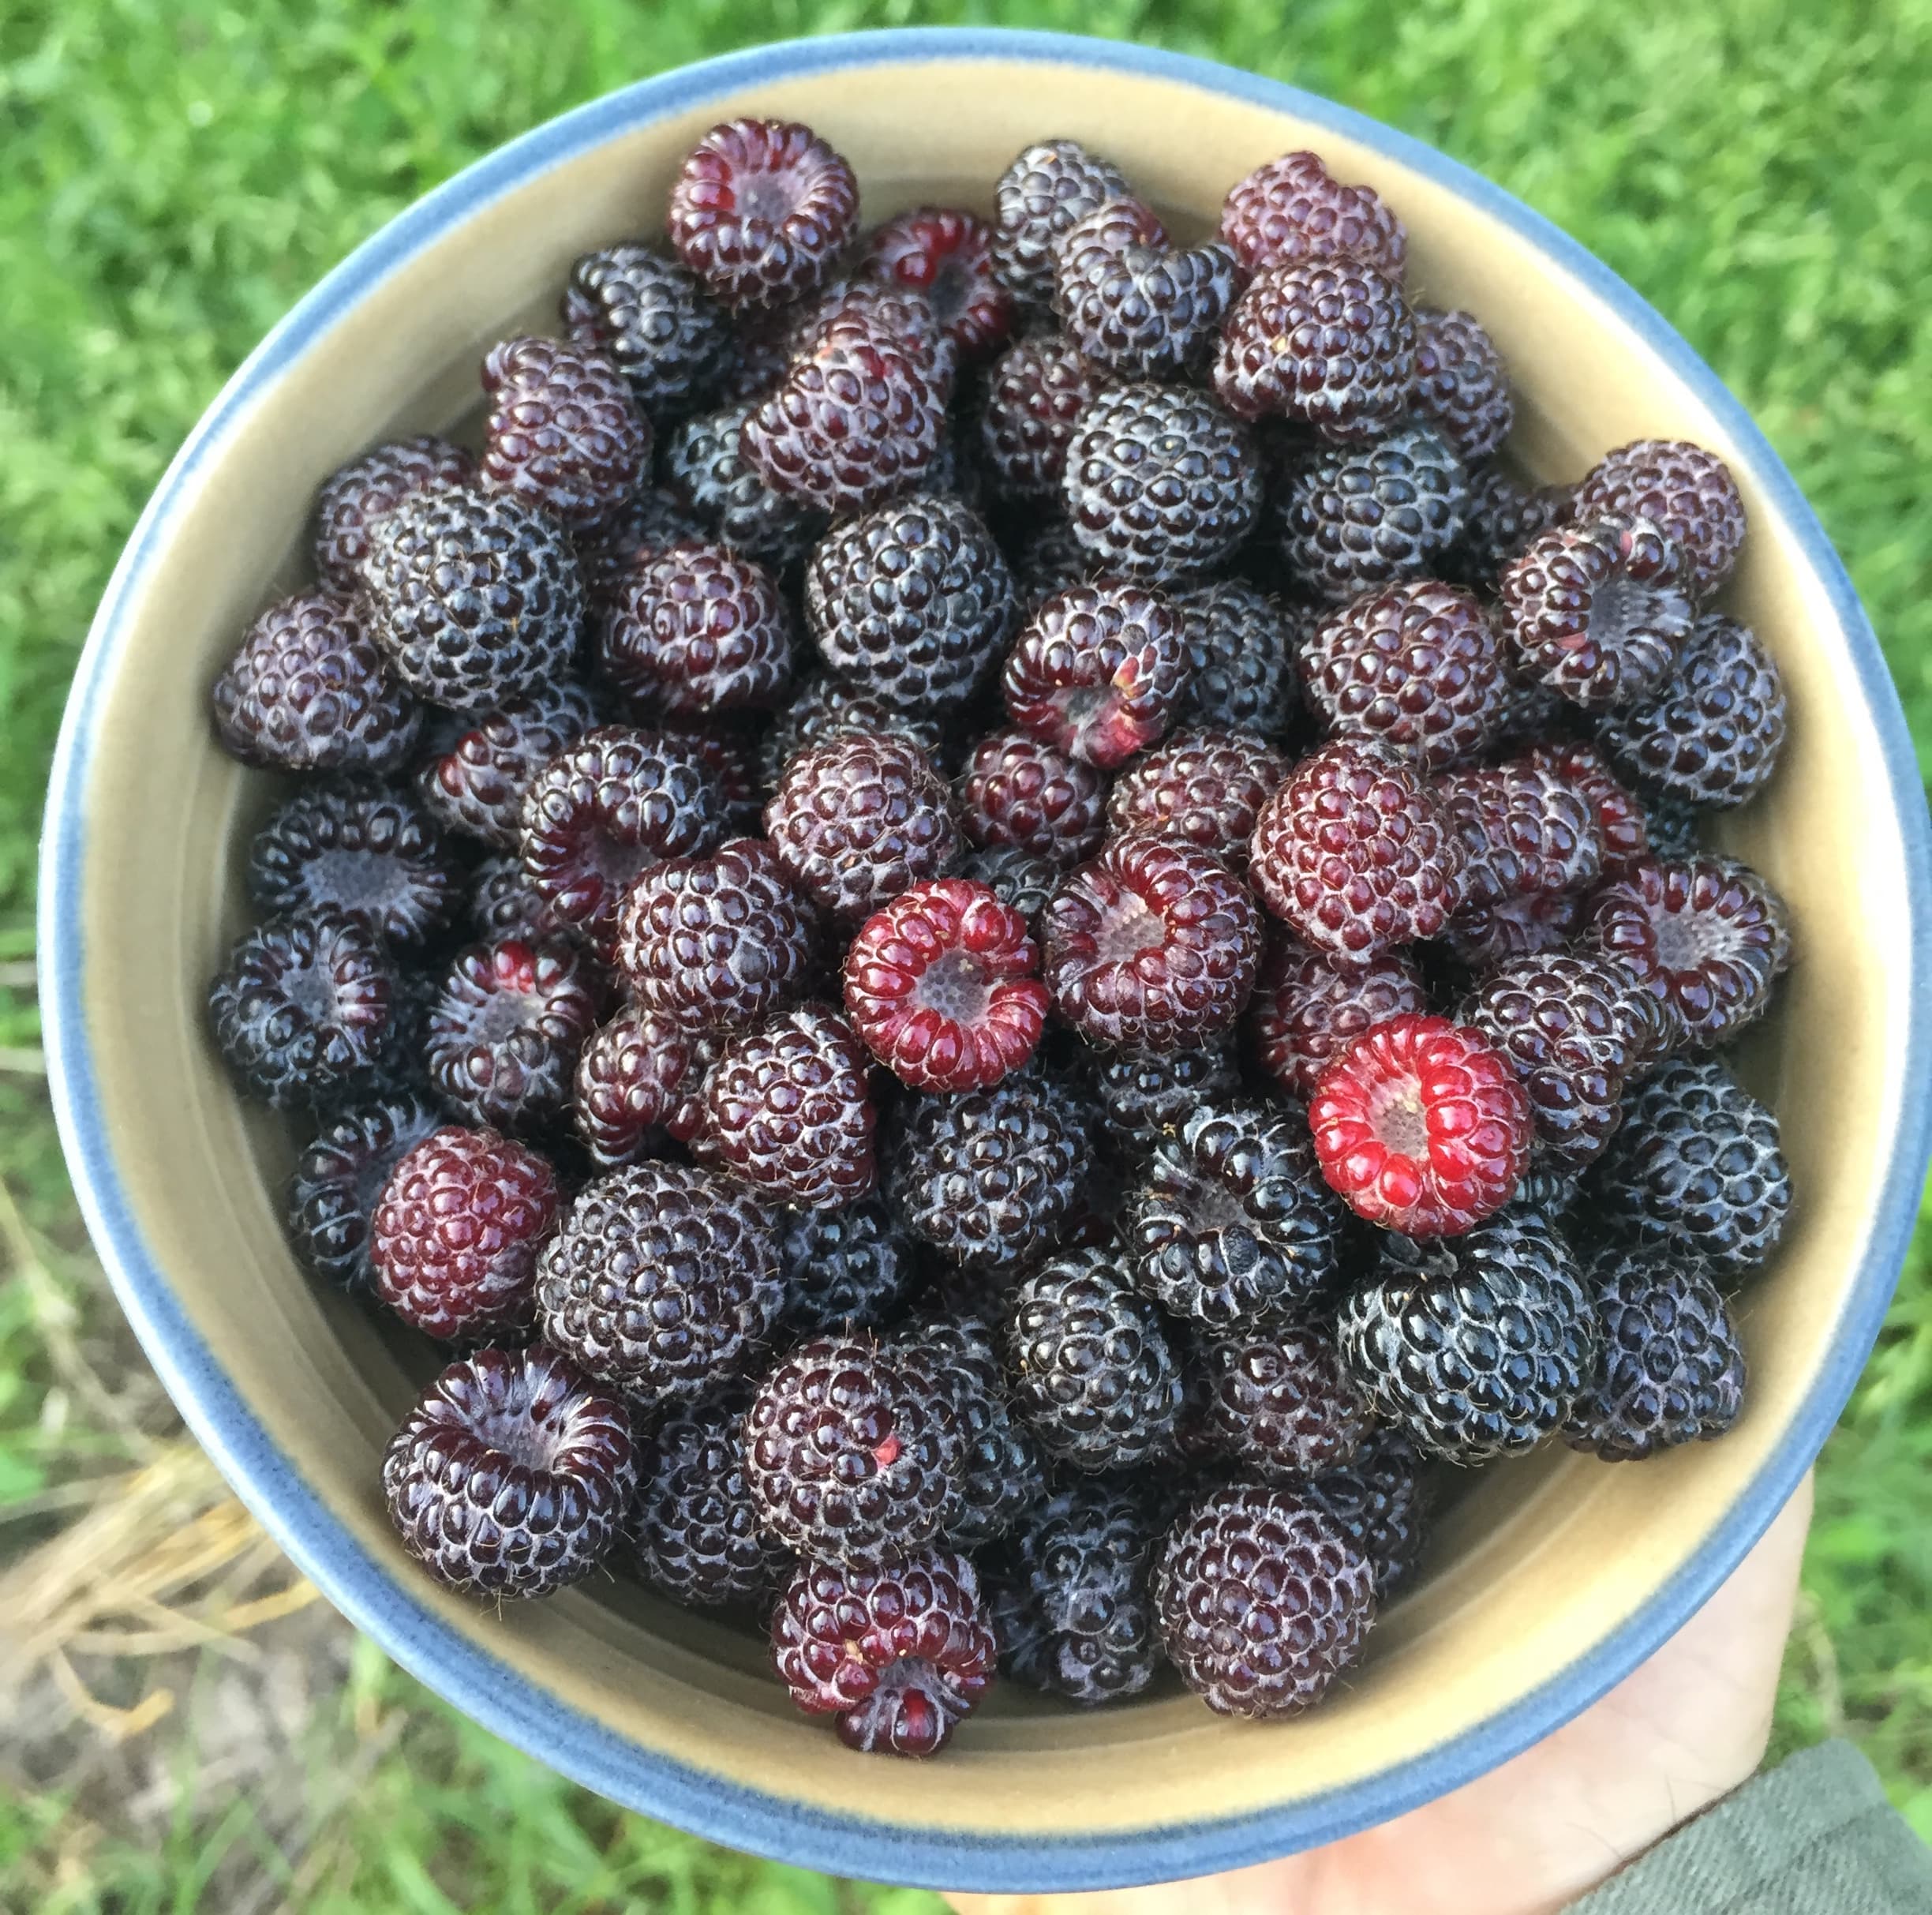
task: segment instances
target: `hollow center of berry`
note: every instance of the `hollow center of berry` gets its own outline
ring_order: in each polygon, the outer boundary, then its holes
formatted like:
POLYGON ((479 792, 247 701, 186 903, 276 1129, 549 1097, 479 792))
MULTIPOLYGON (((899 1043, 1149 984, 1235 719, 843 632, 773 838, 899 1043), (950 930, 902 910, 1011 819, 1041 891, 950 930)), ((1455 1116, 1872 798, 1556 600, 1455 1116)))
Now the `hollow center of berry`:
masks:
POLYGON ((290 1002, 313 1025, 332 1021, 338 1008, 335 987, 325 969, 319 965, 299 965, 286 971, 281 980, 282 987, 290 1002))
POLYGON ((930 1753, 944 1741, 953 1724, 964 1712, 940 1670, 923 1657, 908 1656, 897 1658, 879 1671, 872 1693, 840 1717, 841 1739, 860 1750, 874 1750, 883 1743, 908 1756, 930 1753))
POLYGON ((1380 1106, 1372 1119, 1376 1134, 1387 1151, 1419 1163, 1426 1161, 1431 1153, 1426 1114, 1413 1087, 1402 1086, 1380 1106))
POLYGON ((600 830, 587 833, 579 849, 581 866, 603 879, 613 891, 622 891, 648 864, 656 861, 654 854, 638 845, 623 842, 600 830))
POLYGON ((1614 651, 1626 643, 1632 631, 1651 623, 1659 607, 1660 594, 1619 574, 1612 574, 1592 592, 1588 625, 1591 637, 1601 646, 1614 651))
POLYGON ((549 1470, 555 1459, 556 1445, 552 1431, 527 1415, 500 1413, 481 1418, 474 1426, 477 1436, 488 1446, 507 1457, 512 1463, 534 1470, 549 1470))
POLYGON ((975 1024, 984 1016, 990 992, 978 958, 963 949, 945 951, 920 975, 912 995, 915 1006, 930 1010, 942 1017, 963 1024, 975 1024))
POLYGON ((973 280, 956 255, 948 255, 938 263, 924 290, 938 322, 943 328, 958 318, 970 303, 973 280))
POLYGON ((518 991, 496 991, 473 1010, 468 1020, 472 1043, 493 1047, 504 1042, 516 1032, 535 1023, 541 1008, 536 1000, 518 991))
POLYGON ((1105 963, 1129 961, 1143 953, 1160 949, 1167 943, 1166 928, 1161 915, 1134 891, 1123 891, 1099 928, 1095 937, 1097 955, 1105 963))
POLYGON ((395 860, 377 854, 336 849, 321 853, 308 867, 305 880, 308 894, 316 901, 335 903, 348 909, 377 910, 406 892, 406 875, 395 860))
POLYGON ((774 225, 782 223, 795 208, 795 196, 784 177, 773 173, 754 173, 739 178, 736 192, 736 208, 741 221, 761 221, 774 225))
POLYGON ((1657 960, 1663 968, 1674 971, 1688 971, 1699 969, 1711 954, 1714 940, 1708 935, 1712 927, 1702 914, 1690 912, 1666 912, 1653 920, 1655 946, 1657 960))

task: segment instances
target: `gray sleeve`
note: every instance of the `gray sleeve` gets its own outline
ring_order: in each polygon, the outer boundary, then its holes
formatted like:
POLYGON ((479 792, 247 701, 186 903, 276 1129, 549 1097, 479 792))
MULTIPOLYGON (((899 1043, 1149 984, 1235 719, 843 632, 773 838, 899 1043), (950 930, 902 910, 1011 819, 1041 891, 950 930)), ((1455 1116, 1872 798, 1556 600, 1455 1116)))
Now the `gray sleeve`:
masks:
POLYGON ((1932 1915, 1932 1856, 1889 1804, 1869 1762, 1848 1743, 1837 1741, 1799 1752, 1693 1820, 1571 1907, 1565 1915, 1932 1915))

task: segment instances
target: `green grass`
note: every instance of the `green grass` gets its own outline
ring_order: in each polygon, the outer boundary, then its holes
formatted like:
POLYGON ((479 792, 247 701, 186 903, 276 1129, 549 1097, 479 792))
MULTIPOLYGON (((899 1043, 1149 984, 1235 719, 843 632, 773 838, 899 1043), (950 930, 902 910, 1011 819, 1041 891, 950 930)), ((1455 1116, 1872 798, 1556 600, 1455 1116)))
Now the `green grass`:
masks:
MULTIPOLYGON (((76 1227, 32 1061, 30 888, 41 790, 61 700, 95 598, 146 492, 228 370, 316 277, 403 204, 504 138, 604 89, 685 60, 768 39, 858 26, 977 21, 1089 30, 1213 55, 1309 86, 1431 141, 1521 195, 1595 249, 1676 322, 1752 409, 1818 508, 1856 576, 1932 768, 1932 586, 1923 488, 1932 457, 1932 164, 1922 129, 1932 68, 1932 3, 1639 0, 1233 0, 1224 5, 1050 0, 972 7, 692 0, 675 7, 595 0, 260 1, 12 0, 0 20, 0 1175, 35 1231, 72 1246, 76 1227)), ((459 1722, 366 1651, 313 1726, 319 1763, 360 1750, 367 1774, 314 1835, 341 1859, 304 1906, 320 1909, 837 1909, 856 1893, 747 1863, 604 1807, 459 1722), (373 1757, 362 1725, 399 1723, 373 1757)), ((1932 1287, 1923 1232, 1888 1330, 1823 1468, 1801 1627, 1780 1708, 1783 1744, 1846 1727, 1860 1739, 1923 1833, 1932 1835, 1932 1287)), ((99 1831, 77 1850, 62 1797, 24 1789, 0 1810, 0 1879, 44 1881, 43 1909, 194 1908, 209 1870, 267 1840, 246 1819, 186 1817, 158 1853, 99 1831)), ((47 1285, 0 1289, 0 1502, 15 1503, 110 1459, 121 1440, 75 1404, 49 1354, 50 1312, 84 1321, 108 1306, 77 1261, 47 1285)))

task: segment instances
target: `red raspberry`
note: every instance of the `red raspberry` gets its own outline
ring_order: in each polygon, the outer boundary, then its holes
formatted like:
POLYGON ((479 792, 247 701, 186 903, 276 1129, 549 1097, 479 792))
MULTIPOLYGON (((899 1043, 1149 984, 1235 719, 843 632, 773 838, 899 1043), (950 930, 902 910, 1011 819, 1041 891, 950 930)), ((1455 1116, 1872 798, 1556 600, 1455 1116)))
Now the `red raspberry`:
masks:
POLYGON ((1251 991, 1260 954, 1260 920, 1246 886, 1218 858, 1193 845, 1140 831, 1114 841, 1064 880, 1041 917, 1045 980, 1056 1007, 1090 1041, 1118 1047, 1164 1051, 1193 1045, 1234 1022, 1251 991))
POLYGON ((370 1254, 377 1292, 406 1321, 438 1338, 470 1337, 521 1326, 530 1320, 537 1255, 558 1220, 560 1201, 554 1174, 545 1159, 492 1130, 447 1126, 434 1131, 403 1156, 393 1169, 376 1205, 370 1235, 370 1254))
POLYGON ((787 767, 766 811, 766 826, 781 864, 793 883, 826 910, 848 919, 865 917, 912 885, 943 875, 957 864, 964 850, 949 789, 918 745, 901 736, 856 734, 835 739, 796 756, 787 767))
POLYGON ((1782 903, 1757 875, 1732 860, 1708 858, 1668 863, 1647 857, 1628 866, 1597 893, 1590 909, 1587 941, 1661 1001, 1693 1047, 1705 1047, 1728 1041, 1767 1010, 1776 977, 1790 965, 1791 942, 1782 903))
POLYGON ((592 730, 548 763, 532 781, 526 795, 520 835, 522 863, 538 893, 563 922, 581 930, 601 948, 610 945, 624 887, 634 875, 656 864, 702 849, 718 835, 717 795, 707 768, 697 754, 667 738, 613 725, 592 730))
POLYGON ((484 489, 511 493, 552 512, 575 530, 597 527, 615 513, 649 474, 653 434, 622 373, 602 353, 569 343, 530 336, 497 343, 484 357, 481 378, 490 405, 478 481, 484 489))
POLYGON ((1237 866, 1245 864, 1254 826, 1263 805, 1290 774, 1289 760, 1257 737, 1237 732, 1202 728, 1177 732, 1129 764, 1112 788, 1107 800, 1108 828, 1117 836, 1136 829, 1152 830, 1192 842, 1237 866))
POLYGON ((565 946, 536 946, 507 941, 469 949, 455 959, 429 1017, 426 1060, 431 1084, 445 1104, 474 1122, 523 1130, 561 1110, 568 1096, 579 1052, 597 1021, 599 993, 592 968, 579 953, 565 946))
POLYGON ((1074 223, 1110 200, 1131 194, 1125 177, 1109 162, 1088 153, 1075 140, 1059 139, 1030 145, 1018 154, 995 187, 998 231, 994 244, 994 270, 1019 299, 1043 305, 1052 294, 1054 257, 1058 242, 1074 223))
POLYGON ((1260 1063, 1283 1089, 1305 1102, 1313 1096, 1320 1074, 1337 1053, 1374 1025, 1400 1015, 1426 1014, 1430 999, 1420 972, 1408 958, 1387 952, 1357 963, 1304 945, 1279 931, 1269 941, 1248 1016, 1247 1028, 1260 1063))
POLYGON ((1414 390, 1410 410, 1435 420, 1463 459, 1472 463, 1493 455, 1507 438, 1515 418, 1504 362, 1484 327, 1468 312, 1418 309, 1414 390))
POLYGON ((1461 889, 1463 910, 1494 905, 1518 895, 1576 891, 1595 879, 1601 862, 1601 842, 1586 800, 1557 773, 1525 760, 1493 767, 1448 773, 1436 784, 1466 852, 1461 889))
POLYGON ((1002 355, 990 373, 981 412, 981 448, 990 475, 1005 493, 1032 497, 1057 498, 1061 490, 1067 453, 1080 412, 1100 388, 1101 380, 1070 341, 1054 333, 1020 339, 1002 355))
POLYGON ((343 769, 377 772, 390 770, 410 755, 421 729, 421 708, 388 675, 384 654, 369 634, 361 607, 353 598, 332 590, 319 590, 279 601, 257 617, 212 688, 212 705, 217 734, 224 748, 244 763, 295 770, 343 769))
POLYGON ((1227 193, 1220 216, 1220 236, 1251 276, 1274 267, 1312 260, 1352 260, 1368 262, 1399 282, 1406 260, 1406 237, 1403 224, 1372 187, 1337 182, 1317 154, 1299 150, 1263 164, 1237 183, 1227 193))
POLYGON ((667 225, 669 238, 683 260, 725 303, 737 308, 778 308, 814 291, 825 281, 854 233, 859 215, 859 186, 850 166, 807 128, 794 123, 747 118, 712 128, 687 158, 671 190, 667 225))
POLYGON ((884 332, 876 322, 850 312, 831 320, 776 388, 747 417, 739 440, 743 459, 773 491, 839 515, 864 512, 914 486, 938 456, 945 397, 929 357, 884 332))
POLYGON ((1146 205, 1130 198, 1114 200, 1077 221, 1061 238, 1055 249, 1054 305, 1068 337, 1085 360, 1116 375, 1147 379, 1180 377, 1204 361, 1238 289, 1234 262, 1226 248, 1215 242, 1191 249, 1174 248, 1161 222, 1146 205))
POLYGON ((987 886, 954 877, 918 885, 902 893, 867 921, 852 943, 844 961, 844 1000, 854 1026, 867 1046, 900 1080, 918 1089, 949 1092, 986 1089, 1026 1062, 1040 1039, 1050 1000, 1038 975, 1039 954, 1021 915, 1003 905, 987 886))
POLYGON ((979 359, 998 346, 1012 328, 1014 306, 1011 294, 994 274, 992 257, 993 230, 971 212, 955 208, 927 207, 900 215, 874 230, 868 249, 867 270, 886 286, 916 291, 930 302, 935 317, 963 357, 979 359))
POLYGON ((1214 369, 1214 388, 1230 413, 1245 421, 1276 415, 1316 429, 1338 442, 1372 437, 1393 423, 1409 407, 1413 378, 1417 328, 1397 282, 1359 261, 1309 262, 1273 268, 1256 279, 1236 305, 1224 331, 1214 369))
POLYGON ((724 1040, 690 1031, 658 1011, 630 1004, 592 1035, 578 1055, 573 1107, 578 1131, 596 1168, 614 1169, 650 1155, 661 1134, 687 1142, 702 1127, 703 1113, 700 1099, 704 1078, 724 1040))
POLYGON ((1499 582, 1500 601, 1521 671, 1589 710, 1605 711, 1647 696, 1665 676, 1691 623, 1692 605, 1680 583, 1679 550, 1651 523, 1643 519, 1598 516, 1554 528, 1536 538, 1504 568, 1499 582))
POLYGON ((1306 757, 1262 810, 1251 844, 1251 875, 1264 904, 1309 945, 1360 961, 1393 945, 1438 935, 1458 905, 1465 854, 1440 798, 1409 766, 1380 747, 1342 739, 1306 757))
POLYGON ((977 847, 1007 845, 1048 860, 1065 869, 1097 851, 1105 833, 1106 784, 1103 778, 1090 766, 1026 732, 1009 729, 990 733, 975 747, 962 775, 960 793, 963 823, 968 838, 977 847))
POLYGON ((1180 614, 1165 594, 1144 586, 1111 583, 1072 586, 1048 599, 1022 629, 1006 661, 1002 685, 1008 711, 1019 725, 1085 763, 1106 769, 1118 766, 1166 731, 1190 665, 1180 614))
POLYGON ((841 1740, 853 1749, 919 1757, 936 1753, 994 1680, 998 1650, 992 1631, 983 1618, 976 1573, 968 1557, 934 1550, 884 1569, 858 1569, 811 1561, 799 1565, 773 1612, 770 1628, 775 1666, 796 1704, 807 1714, 832 1715, 841 1740))
POLYGON ((1481 1032, 1434 1016, 1401 1015, 1373 1028, 1339 1054, 1322 1072, 1309 1115, 1323 1174, 1360 1216, 1410 1237, 1460 1235, 1508 1202, 1527 1164, 1533 1134, 1530 1102, 1507 1059, 1481 1032))
POLYGON ((632 884, 623 901, 616 940, 617 959, 639 1004, 687 1029, 728 1029, 751 1024, 799 993, 813 952, 813 925, 809 908, 788 883, 771 845, 762 839, 738 838, 706 856, 666 860, 646 871, 632 884))
POLYGON ((1323 620, 1305 641, 1301 659, 1305 696, 1335 734, 1376 740, 1396 751, 1428 773, 1481 752, 1500 729, 1508 689, 1501 637, 1474 594, 1425 579, 1402 582, 1367 592, 1323 620))
POLYGON ((1602 848, 1603 864, 1607 870, 1644 856, 1649 848, 1643 804, 1616 778, 1601 753, 1593 746, 1564 740, 1535 746, 1526 755, 1526 764, 1537 770, 1552 772, 1571 785, 1589 805, 1602 848))
POLYGON ((1486 905, 1472 905, 1459 911, 1443 931, 1443 939, 1459 962, 1477 972, 1505 961, 1563 950, 1585 924, 1590 907, 1588 896, 1580 893, 1525 893, 1486 905))
POLYGON ((360 583, 360 567, 369 553, 370 528, 405 498, 421 492, 469 485, 475 477, 475 462, 470 452, 433 437, 426 436, 380 445, 333 473, 318 495, 314 554, 317 573, 328 586, 352 594, 360 583))
POLYGON ((756 1029, 731 1038, 710 1068, 704 1085, 706 1157, 777 1202, 809 1209, 837 1209, 867 1195, 877 1183, 878 1169, 874 1145, 876 1114, 867 1087, 871 1059, 844 1017, 823 1006, 808 1004, 777 1014, 756 1029))
POLYGON ((777 703, 791 676, 793 643, 792 618, 775 579, 762 565, 723 545, 689 540, 673 545, 633 570, 616 590, 601 637, 600 658, 608 676, 624 691, 679 717, 747 707, 762 708, 777 703))
POLYGON ((388 1447, 381 1471, 385 1503, 405 1548, 439 1581, 459 1590, 518 1598, 544 1597, 590 1574, 617 1540, 636 1486, 637 1464, 631 1419, 620 1396, 591 1387, 564 1358, 541 1346, 525 1351, 484 1350, 447 1368, 418 1402, 388 1447))
POLYGON ((1705 601, 1731 575, 1747 530, 1743 502, 1728 467, 1715 455, 1688 441, 1648 440, 1634 442, 1608 453, 1581 482, 1576 495, 1575 516, 1582 520, 1609 514, 1640 516, 1654 523, 1683 555, 1686 584, 1694 598, 1705 601))
POLYGON ((543 765, 596 725, 597 712, 588 690, 571 681, 562 681, 479 718, 448 750, 425 766, 419 784, 425 808, 444 826, 504 848, 514 848, 519 844, 523 800, 530 784, 543 765))

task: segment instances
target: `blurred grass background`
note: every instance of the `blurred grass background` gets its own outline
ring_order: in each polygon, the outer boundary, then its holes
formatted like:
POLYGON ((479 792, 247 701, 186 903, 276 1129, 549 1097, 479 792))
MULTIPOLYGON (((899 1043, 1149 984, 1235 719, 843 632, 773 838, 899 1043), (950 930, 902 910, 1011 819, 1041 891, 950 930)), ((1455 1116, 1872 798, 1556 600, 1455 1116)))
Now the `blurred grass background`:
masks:
MULTIPOLYGON (((994 23, 1089 31, 1213 56, 1312 88, 1427 139, 1510 188, 1594 249, 1678 325, 1750 407, 1813 500, 1857 578, 1932 769, 1932 160, 1923 112, 1932 77, 1932 0, 1709 0, 1693 9, 1657 0, 1027 0, 968 7, 830 0, 0 0, 0 1906, 39 1911, 727 1911, 760 1915, 934 1909, 930 1897, 844 1885, 739 1858, 600 1804, 455 1717, 335 1621, 227 1499, 133 1349, 77 1224, 45 1107, 34 1006, 32 861, 45 772, 64 690, 100 588, 138 509, 171 452, 235 363, 314 279, 402 206, 502 140, 591 95, 693 58, 769 39, 881 24, 994 23)), ((1922 1229, 1884 1338, 1826 1457, 1773 1752, 1831 1733, 1855 1736, 1922 1834, 1932 1838, 1932 1241, 1922 1229)))

